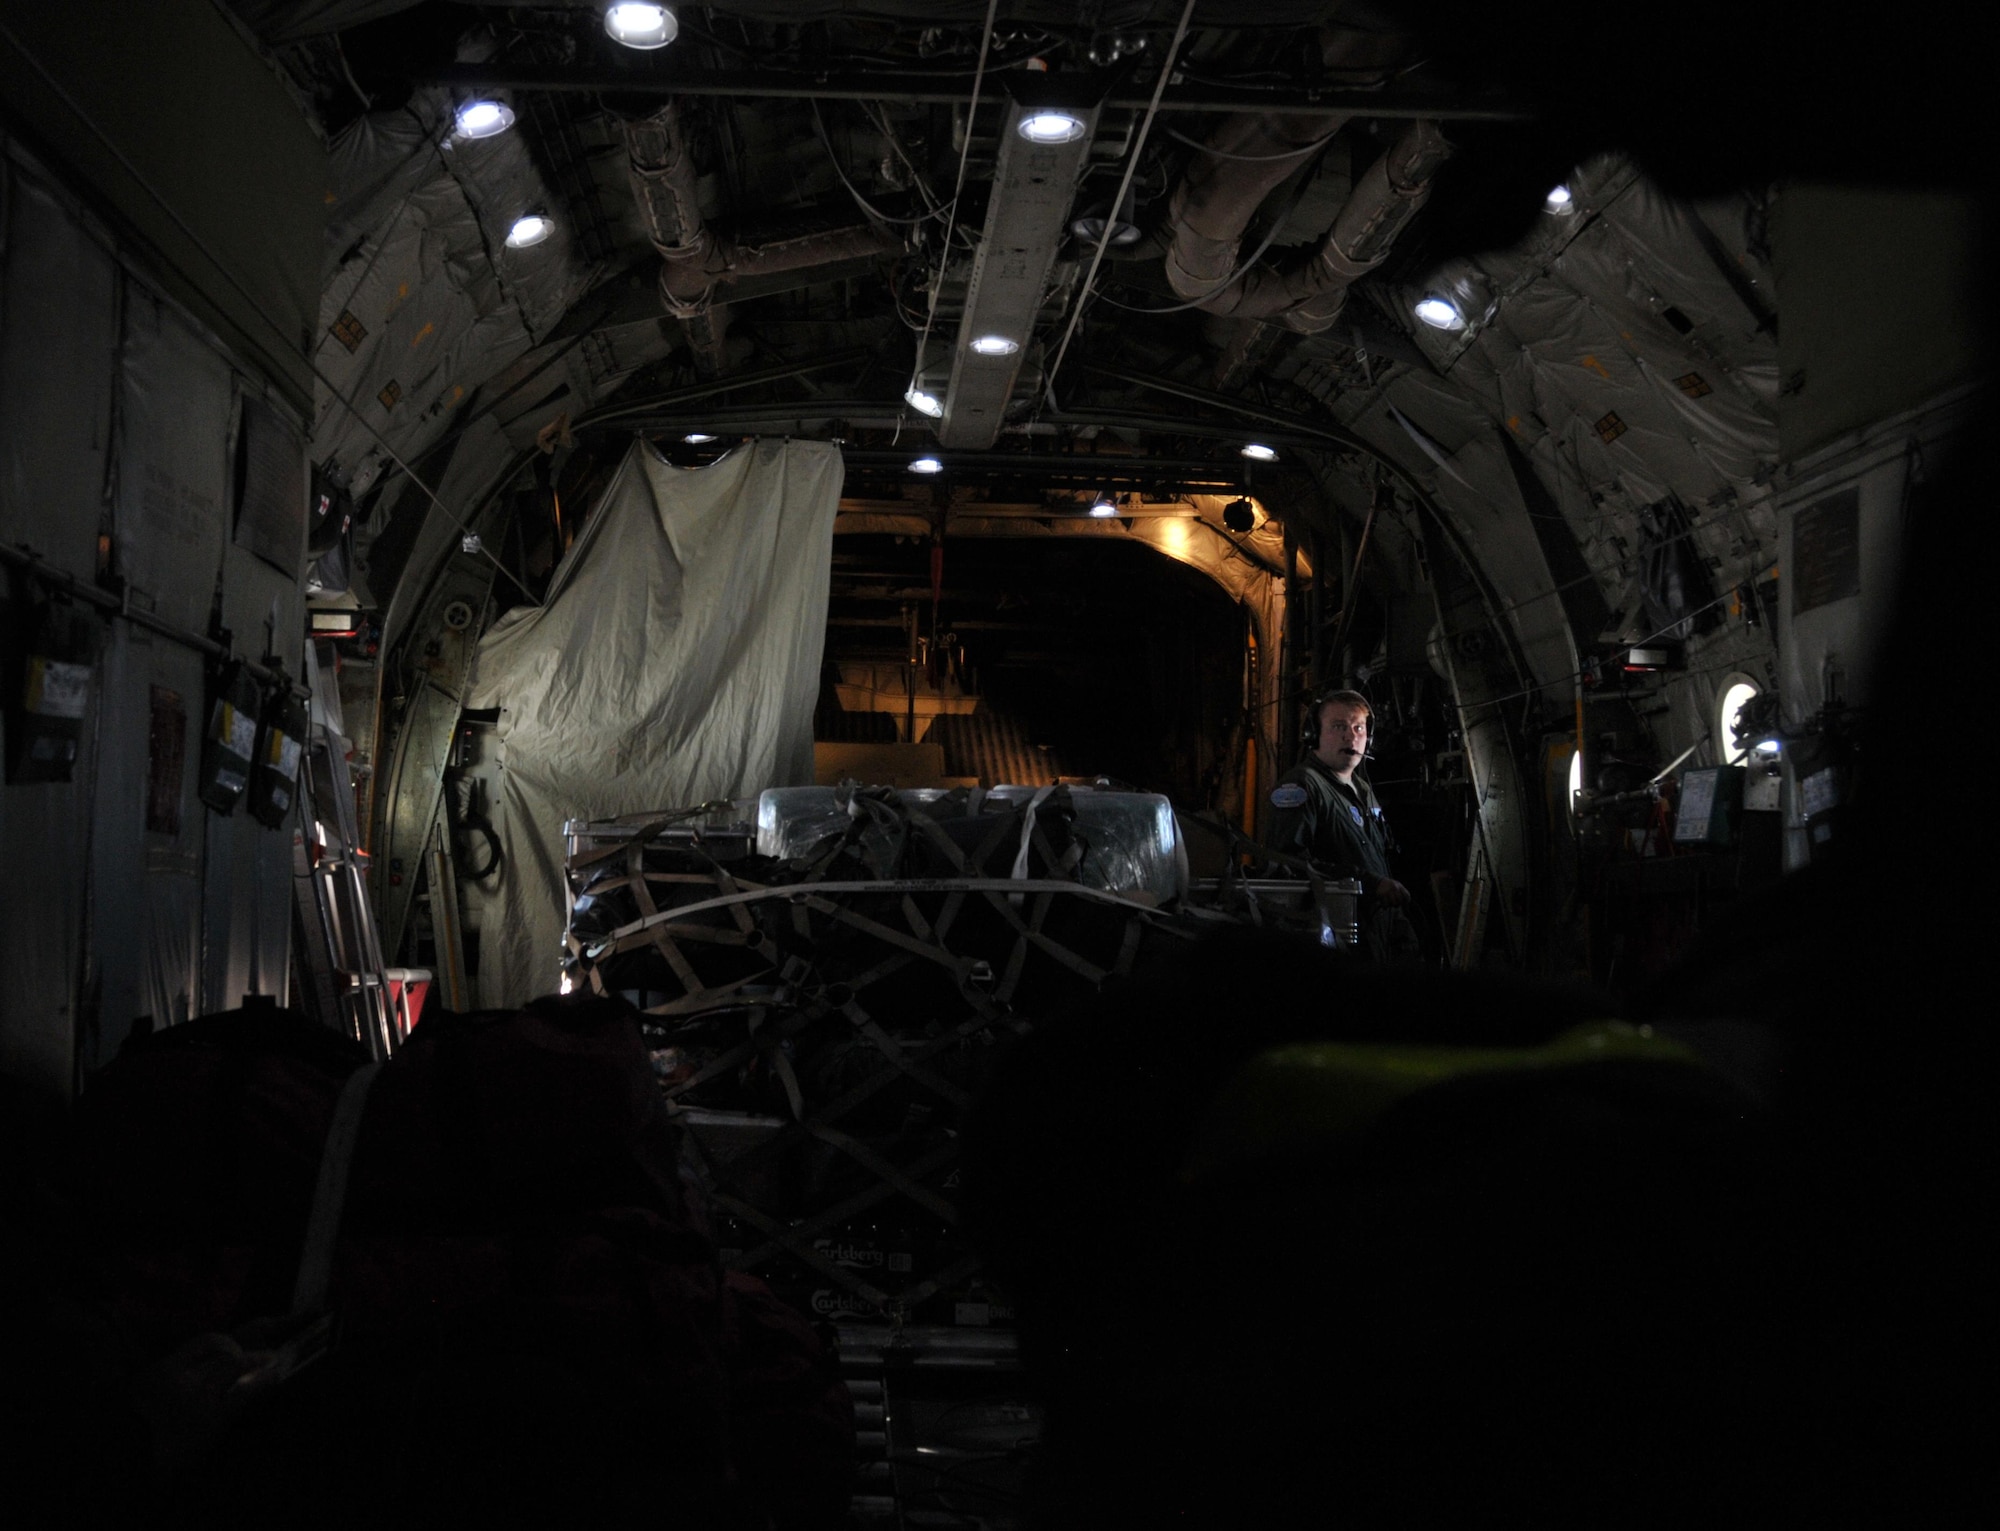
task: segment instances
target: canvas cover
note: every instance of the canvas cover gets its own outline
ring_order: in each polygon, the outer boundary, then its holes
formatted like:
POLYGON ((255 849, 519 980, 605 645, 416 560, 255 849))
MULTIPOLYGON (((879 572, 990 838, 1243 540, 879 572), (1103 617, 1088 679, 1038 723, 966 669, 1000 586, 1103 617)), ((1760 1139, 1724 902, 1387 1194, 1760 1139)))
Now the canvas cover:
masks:
POLYGON ((554 577, 545 605, 507 612, 480 642, 467 699, 469 708, 497 708, 501 772, 492 818, 505 853, 496 875, 468 890, 483 933, 477 979, 481 1005, 519 1003, 554 988, 564 912, 562 825, 569 818, 599 819, 812 782, 812 722, 827 614, 833 527, 844 475, 838 447, 825 443, 757 440, 704 469, 677 469, 637 440, 554 577))

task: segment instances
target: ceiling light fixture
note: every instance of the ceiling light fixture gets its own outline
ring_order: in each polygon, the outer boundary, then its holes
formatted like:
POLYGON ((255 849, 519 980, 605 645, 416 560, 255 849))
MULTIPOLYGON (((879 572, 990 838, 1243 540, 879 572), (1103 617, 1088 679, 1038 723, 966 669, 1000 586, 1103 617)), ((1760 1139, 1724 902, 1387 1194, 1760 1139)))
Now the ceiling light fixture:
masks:
POLYGON ((459 106, 455 115, 455 133, 460 138, 474 140, 492 137, 507 130, 515 122, 515 112, 503 102, 479 99, 466 102, 459 106))
POLYGON ((970 342, 970 348, 978 355, 992 357, 1003 357, 1012 355, 1020 349, 1019 343, 1005 336, 996 334, 980 335, 970 342))
POLYGON ((1115 516, 1118 512, 1117 504, 1111 496, 1102 494, 1089 506, 1088 515, 1098 518, 1107 518, 1115 516))
POLYGON ((909 464, 909 471, 918 474, 931 475, 943 472, 943 465, 939 459, 927 456, 918 458, 909 464))
POLYGON ((1438 294, 1429 294, 1414 306, 1415 317, 1432 328, 1448 331, 1463 330, 1466 326, 1466 319, 1455 302, 1438 294))
MULTIPOLYGON (((1103 238, 1107 219, 1100 214, 1088 214, 1074 219, 1069 229, 1075 238, 1086 244, 1095 244, 1103 238)), ((1109 245, 1115 249, 1127 248, 1138 243, 1143 233, 1137 226, 1119 219, 1111 219, 1112 230, 1109 245)))
POLYGON ((1568 186, 1559 184, 1550 190, 1545 200, 1545 211, 1554 215, 1567 215, 1574 211, 1574 201, 1572 192, 1568 186))
POLYGON ((674 41, 678 33, 678 23, 672 11, 664 5, 631 0, 620 0, 606 9, 604 23, 606 34, 623 46, 639 50, 658 49, 674 41))
POLYGON ((1240 448, 1240 455, 1247 459, 1259 462, 1270 462, 1278 460, 1278 452, 1270 446, 1258 443, 1247 443, 1240 448))
POLYGON ((1087 206, 1070 224, 1070 232, 1078 241, 1094 245, 1105 237, 1107 221, 1110 226, 1109 248, 1127 249, 1142 239, 1142 232, 1134 222, 1134 189, 1128 184, 1123 197, 1114 206, 1106 201, 1087 206))
POLYGON ((1074 112, 1053 108, 1044 108, 1022 115, 1016 130, 1023 139, 1039 145, 1056 145, 1072 143, 1084 137, 1088 129, 1084 119, 1074 112))
POLYGON ((713 442, 717 437, 706 433, 695 432, 686 434, 683 438, 684 443, 690 445, 701 445, 713 442))
POLYGON ((540 244, 549 238, 555 229, 555 223, 550 217, 537 213, 530 213, 515 220, 505 238, 505 243, 509 248, 520 249, 540 244))
POLYGON ((920 413, 933 418, 943 415, 944 405, 936 396, 912 384, 903 397, 909 405, 920 413))

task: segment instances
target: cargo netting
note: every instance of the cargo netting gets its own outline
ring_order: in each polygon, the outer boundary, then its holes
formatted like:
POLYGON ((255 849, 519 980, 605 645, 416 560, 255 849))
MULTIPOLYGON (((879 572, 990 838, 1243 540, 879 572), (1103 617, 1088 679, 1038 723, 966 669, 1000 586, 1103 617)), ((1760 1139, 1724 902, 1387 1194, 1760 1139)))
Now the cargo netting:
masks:
POLYGON ((823 1318, 951 1324, 1004 1324, 1011 1315, 958 1230, 958 1132, 1002 1042, 1146 960, 1149 946, 1188 938, 1185 862, 1166 800, 1146 794, 1048 788, 930 791, 845 786, 767 792, 759 799, 568 827, 565 986, 624 996, 639 1007, 659 1085, 681 1125, 687 1166, 708 1194, 724 1256, 823 1318))

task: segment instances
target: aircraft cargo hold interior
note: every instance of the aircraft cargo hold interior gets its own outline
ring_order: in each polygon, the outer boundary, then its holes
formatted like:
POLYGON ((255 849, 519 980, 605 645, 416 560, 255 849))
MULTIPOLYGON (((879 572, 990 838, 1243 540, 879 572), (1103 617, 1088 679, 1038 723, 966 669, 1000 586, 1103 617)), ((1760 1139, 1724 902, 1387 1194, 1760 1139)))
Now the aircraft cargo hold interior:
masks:
POLYGON ((1640 13, 1364 0, 542 0, 155 0, 93 12, 0 2, 0 1113, 8 1498, 25 1524, 652 1523, 764 1531, 1206 1525, 1931 1521, 1970 1492, 1982 1419, 1959 1395, 1991 1351, 1970 1225, 1992 1171, 1978 912, 1990 904, 1967 754, 1994 543, 1982 463, 1993 212, 1973 58, 1940 7, 1795 18, 1701 0, 1640 13))

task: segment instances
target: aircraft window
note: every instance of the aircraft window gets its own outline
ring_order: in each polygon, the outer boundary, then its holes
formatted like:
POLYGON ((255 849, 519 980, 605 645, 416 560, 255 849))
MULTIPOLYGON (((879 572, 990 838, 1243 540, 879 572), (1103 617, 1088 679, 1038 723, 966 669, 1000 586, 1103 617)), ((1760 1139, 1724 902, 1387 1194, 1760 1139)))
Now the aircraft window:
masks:
POLYGON ((1716 737, 1719 743, 1722 763, 1730 765, 1741 764, 1749 753, 1753 740, 1739 740, 1735 730, 1736 714, 1744 704, 1761 693, 1762 688, 1746 678, 1736 677, 1724 688, 1718 707, 1716 737))

